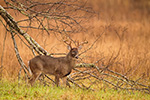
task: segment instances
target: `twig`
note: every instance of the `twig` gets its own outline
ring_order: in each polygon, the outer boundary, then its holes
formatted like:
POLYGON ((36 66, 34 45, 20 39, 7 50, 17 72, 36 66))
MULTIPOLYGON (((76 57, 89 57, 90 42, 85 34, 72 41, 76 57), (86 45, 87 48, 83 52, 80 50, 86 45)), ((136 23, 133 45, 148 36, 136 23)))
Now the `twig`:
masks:
POLYGON ((91 49, 92 49, 92 48, 95 44, 106 31, 109 27, 110 26, 106 27, 102 33, 97 37, 90 47, 85 50, 86 51, 81 52, 78 56, 79 56, 88 51, 91 49))

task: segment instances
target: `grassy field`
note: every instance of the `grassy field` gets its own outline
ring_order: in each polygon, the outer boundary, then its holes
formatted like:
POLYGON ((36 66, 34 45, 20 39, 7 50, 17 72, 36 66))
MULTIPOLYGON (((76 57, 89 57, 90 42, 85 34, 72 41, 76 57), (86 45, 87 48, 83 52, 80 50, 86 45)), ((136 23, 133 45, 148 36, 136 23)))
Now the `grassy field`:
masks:
POLYGON ((16 81, 1 80, 0 83, 0 100, 14 100, 18 99, 25 100, 148 100, 150 97, 150 95, 140 92, 129 93, 124 91, 120 91, 109 89, 104 89, 93 91, 87 90, 83 90, 76 87, 68 88, 57 87, 51 86, 45 86, 37 84, 35 86, 31 87, 27 85, 26 86, 24 82, 18 85, 18 82, 16 81))

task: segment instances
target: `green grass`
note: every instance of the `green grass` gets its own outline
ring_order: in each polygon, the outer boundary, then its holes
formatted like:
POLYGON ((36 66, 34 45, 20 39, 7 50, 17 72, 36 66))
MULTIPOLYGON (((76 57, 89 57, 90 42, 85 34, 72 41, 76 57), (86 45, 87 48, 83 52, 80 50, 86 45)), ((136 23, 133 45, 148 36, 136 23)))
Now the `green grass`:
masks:
POLYGON ((49 86, 43 86, 38 84, 32 87, 24 84, 26 83, 20 83, 22 84, 18 85, 18 82, 3 80, 1 81, 0 82, 0 100, 19 100, 17 99, 24 100, 149 100, 150 96, 149 94, 147 94, 140 92, 136 92, 129 94, 128 92, 124 91, 118 91, 111 89, 99 90, 93 91, 87 90, 83 90, 76 87, 70 88, 66 87, 66 88, 55 87, 53 86, 47 87, 49 86))

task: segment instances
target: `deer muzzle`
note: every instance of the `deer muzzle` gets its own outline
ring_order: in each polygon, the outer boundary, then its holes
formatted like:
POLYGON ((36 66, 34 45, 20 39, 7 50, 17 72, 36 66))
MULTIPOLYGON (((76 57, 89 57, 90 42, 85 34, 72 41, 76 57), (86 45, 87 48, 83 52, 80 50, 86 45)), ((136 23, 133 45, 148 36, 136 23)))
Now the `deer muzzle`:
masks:
POLYGON ((77 54, 75 57, 77 60, 79 58, 77 54))

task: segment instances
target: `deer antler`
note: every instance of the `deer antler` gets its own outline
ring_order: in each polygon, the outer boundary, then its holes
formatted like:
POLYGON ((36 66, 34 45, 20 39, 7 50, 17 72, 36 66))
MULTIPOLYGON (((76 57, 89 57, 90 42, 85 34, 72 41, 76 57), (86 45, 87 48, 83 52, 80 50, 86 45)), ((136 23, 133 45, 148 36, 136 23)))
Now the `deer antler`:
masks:
POLYGON ((86 41, 79 43, 79 41, 76 41, 76 45, 79 50, 81 49, 83 45, 88 43, 88 41, 86 41))
POLYGON ((72 48, 71 44, 71 40, 68 44, 67 40, 62 41, 69 46, 71 47, 69 48, 72 48))
POLYGON ((84 41, 80 43, 78 42, 80 41, 75 42, 78 44, 76 45, 77 47, 82 46, 83 46, 83 45, 88 43, 88 41, 84 41))
POLYGON ((85 42, 82 42, 78 45, 82 45, 83 47, 83 45, 88 43, 88 41, 83 41, 85 42))

